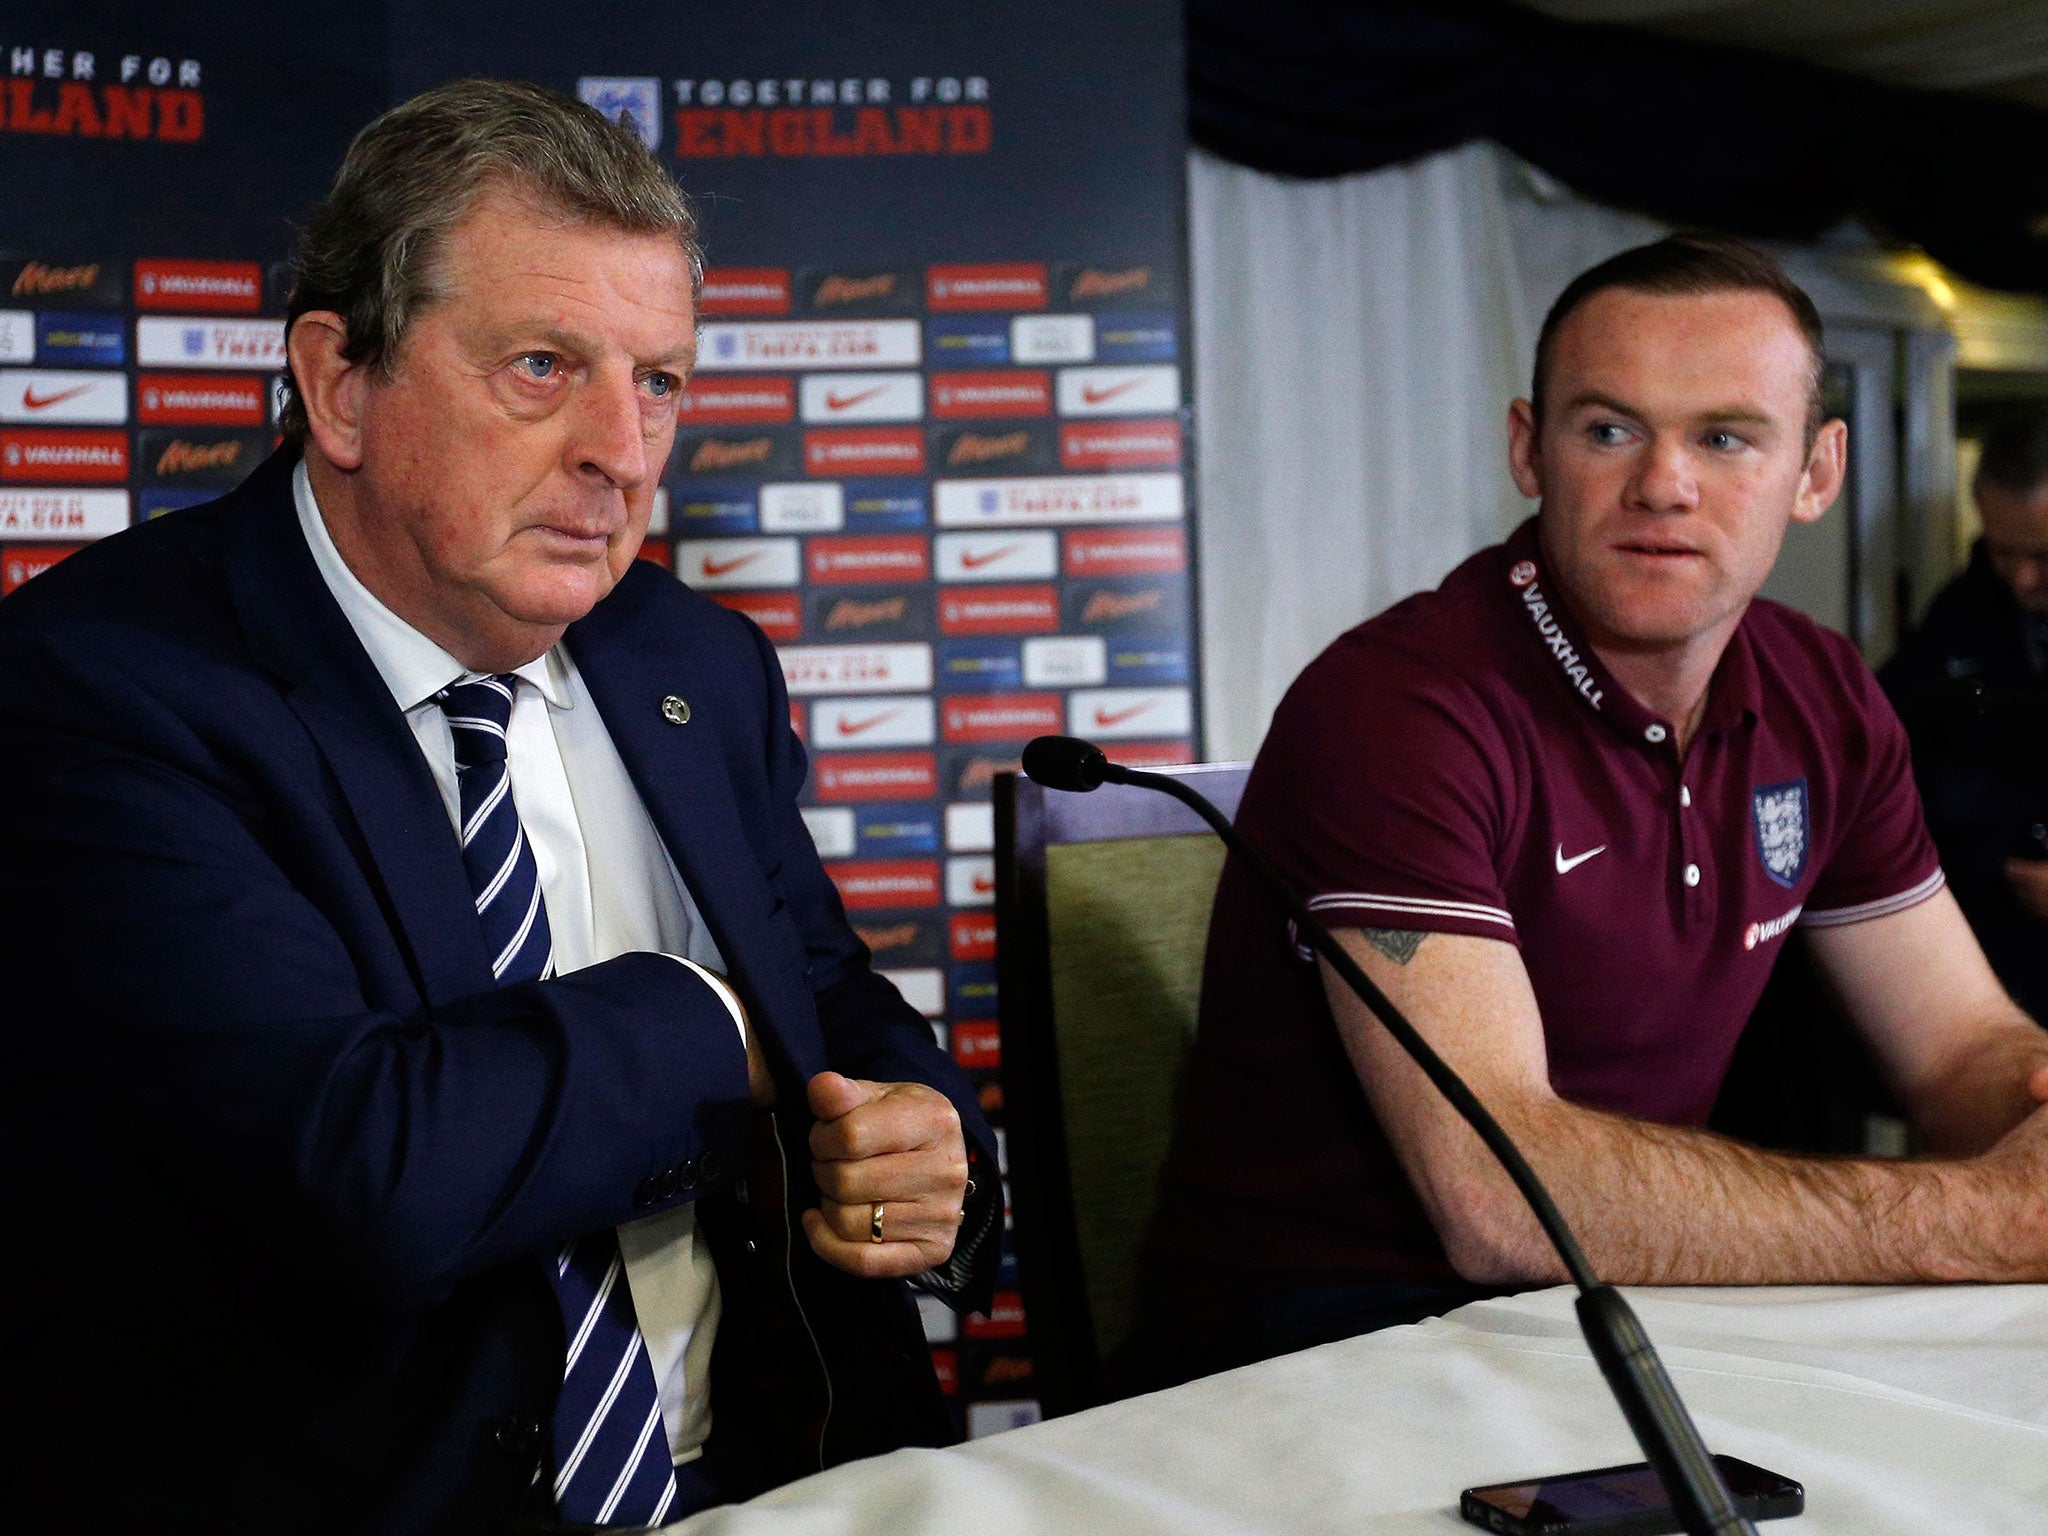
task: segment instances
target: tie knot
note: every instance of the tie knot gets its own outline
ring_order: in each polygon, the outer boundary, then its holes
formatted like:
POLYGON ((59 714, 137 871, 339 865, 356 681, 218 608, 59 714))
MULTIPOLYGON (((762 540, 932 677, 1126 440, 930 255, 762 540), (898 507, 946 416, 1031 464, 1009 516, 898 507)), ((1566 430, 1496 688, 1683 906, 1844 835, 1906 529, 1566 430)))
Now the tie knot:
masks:
POLYGON ((517 681, 513 675, 497 675, 456 683, 437 696, 452 730, 456 763, 459 769, 481 764, 503 762, 507 755, 506 733, 517 681))

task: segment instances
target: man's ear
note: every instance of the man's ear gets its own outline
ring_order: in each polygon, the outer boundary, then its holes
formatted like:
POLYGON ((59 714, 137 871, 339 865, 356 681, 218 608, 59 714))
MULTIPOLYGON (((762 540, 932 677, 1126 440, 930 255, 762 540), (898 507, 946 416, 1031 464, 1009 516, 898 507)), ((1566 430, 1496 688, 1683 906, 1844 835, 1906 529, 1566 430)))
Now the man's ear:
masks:
POLYGON ((1517 488, 1524 497, 1534 500, 1541 499, 1539 432, 1530 400, 1518 398, 1511 403, 1507 418, 1509 467, 1517 488))
POLYGON ((1792 521, 1809 524, 1819 520, 1837 498, 1845 481, 1848 427, 1844 420, 1834 419, 1825 423, 1817 434, 1802 476, 1792 515, 1792 521))
POLYGON ((310 438, 324 458, 338 469, 352 472, 362 461, 362 408, 368 369, 344 356, 348 335, 347 322, 338 313, 312 310, 300 315, 292 324, 287 341, 287 351, 294 380, 307 417, 310 438))

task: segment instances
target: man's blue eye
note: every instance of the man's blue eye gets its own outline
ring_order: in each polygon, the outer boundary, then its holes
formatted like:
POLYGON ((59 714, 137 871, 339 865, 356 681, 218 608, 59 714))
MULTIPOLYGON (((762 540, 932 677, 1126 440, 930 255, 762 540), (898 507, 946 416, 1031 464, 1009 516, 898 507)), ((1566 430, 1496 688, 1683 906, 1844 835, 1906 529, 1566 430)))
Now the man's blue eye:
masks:
POLYGON ((664 398, 675 390, 676 382, 674 376, 664 373, 656 373, 648 376, 646 383, 651 391, 657 398, 664 398))
POLYGON ((551 377, 555 370, 557 361, 551 354, 535 352, 523 355, 519 360, 531 378, 540 379, 551 377))

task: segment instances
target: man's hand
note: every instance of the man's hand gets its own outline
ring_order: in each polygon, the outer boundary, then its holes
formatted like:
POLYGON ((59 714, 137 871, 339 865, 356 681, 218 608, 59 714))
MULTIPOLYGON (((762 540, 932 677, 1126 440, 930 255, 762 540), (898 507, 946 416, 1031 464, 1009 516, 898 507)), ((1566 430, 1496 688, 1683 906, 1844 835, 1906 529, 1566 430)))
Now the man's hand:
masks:
POLYGON ((2008 883, 2021 906, 2038 921, 2048 923, 2048 859, 2010 858, 2005 861, 2005 870, 2008 883))
POLYGON ((909 1277, 948 1261, 963 1217, 968 1167, 958 1112, 943 1094, 922 1084, 869 1082, 826 1071, 810 1079, 806 1095, 818 1122, 809 1133, 814 1175, 822 1196, 820 1208, 803 1212, 806 1234, 819 1257, 845 1271, 865 1277, 909 1277), (880 1241, 873 1239, 875 1206, 882 1206, 880 1241))

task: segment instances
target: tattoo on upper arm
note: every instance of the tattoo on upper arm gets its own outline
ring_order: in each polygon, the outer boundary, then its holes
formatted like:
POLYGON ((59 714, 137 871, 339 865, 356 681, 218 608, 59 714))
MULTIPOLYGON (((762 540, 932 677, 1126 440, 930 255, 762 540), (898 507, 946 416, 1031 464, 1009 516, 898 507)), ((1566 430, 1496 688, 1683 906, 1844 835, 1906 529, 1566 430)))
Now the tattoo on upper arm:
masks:
POLYGON ((1397 964, 1405 966, 1413 958, 1427 934, 1426 932, 1365 927, 1358 930, 1375 950, 1397 964))

